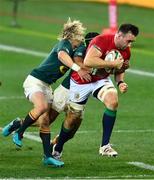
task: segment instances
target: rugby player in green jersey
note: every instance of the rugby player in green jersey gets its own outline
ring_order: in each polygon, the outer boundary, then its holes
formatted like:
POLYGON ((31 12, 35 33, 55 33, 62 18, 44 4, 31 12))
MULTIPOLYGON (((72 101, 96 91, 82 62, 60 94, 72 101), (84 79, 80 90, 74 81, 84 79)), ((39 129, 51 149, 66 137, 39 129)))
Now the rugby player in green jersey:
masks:
MULTIPOLYGON (((70 78, 72 71, 70 71, 70 72, 58 87, 54 90, 54 94, 53 99, 52 108, 50 112, 50 122, 52 123, 56 118, 59 114, 59 113, 63 111, 67 111, 67 107, 69 95, 70 82, 70 78)), ((75 51, 73 57, 74 62, 78 64, 80 67, 85 68, 85 66, 83 64, 83 60, 85 56, 86 50, 87 46, 88 48, 89 43, 92 39, 98 35, 100 35, 96 32, 90 32, 86 34, 85 39, 85 45, 83 42, 75 51)), ((86 80, 89 81, 91 80, 91 76, 89 74, 86 76, 86 80)), ((86 68, 87 71, 92 71, 88 68, 86 68)))
MULTIPOLYGON (((51 106, 49 114, 50 116, 50 124, 54 122, 58 115, 62 112, 67 110, 68 99, 69 95, 70 80, 71 70, 68 75, 67 75, 59 86, 54 90, 53 97, 52 108, 51 106)), ((78 64, 79 66, 84 68, 83 65, 83 59, 85 55, 86 48, 91 40, 92 39, 96 36, 99 35, 97 32, 90 32, 86 34, 85 39, 85 46, 83 43, 75 50, 73 54, 73 58, 74 62, 78 64)), ((23 121, 21 118, 16 118, 12 123, 8 125, 3 128, 4 136, 7 136, 16 130, 22 125, 23 121)), ((41 116, 35 123, 37 126, 41 126, 43 128, 47 125, 48 127, 48 119, 43 121, 42 120, 41 116)), ((71 139, 80 125, 81 121, 81 119, 78 120, 78 121, 71 132, 72 133, 71 137, 71 139)), ((55 137, 51 144, 51 148, 50 148, 51 150, 53 146, 57 140, 58 136, 55 137)), ((88 73, 86 77, 87 81, 88 81, 89 78, 88 73)))
MULTIPOLYGON (((33 103, 33 109, 26 115, 25 119, 19 129, 14 133, 13 137, 13 141, 17 146, 22 147, 22 141, 23 135, 26 129, 39 119, 41 116, 43 121, 48 119, 48 127, 44 128, 40 128, 40 136, 42 141, 44 152, 43 164, 47 165, 52 165, 57 167, 65 165, 62 161, 56 160, 52 157, 50 150, 50 143, 49 112, 52 102, 53 97, 52 90, 50 85, 60 78, 66 73, 69 68, 77 72, 82 79, 84 79, 84 75, 88 74, 86 70, 80 67, 80 66, 73 62, 72 57, 74 49, 78 47, 84 39, 84 35, 85 29, 80 21, 75 21, 77 20, 71 21, 70 18, 64 26, 61 34, 59 37, 59 41, 54 47, 51 51, 48 56, 37 68, 33 69, 24 82, 23 86, 26 97, 29 101, 33 103)), ((2 132, 5 137, 10 134, 9 130, 9 126, 15 122, 13 121, 3 128, 2 132)))

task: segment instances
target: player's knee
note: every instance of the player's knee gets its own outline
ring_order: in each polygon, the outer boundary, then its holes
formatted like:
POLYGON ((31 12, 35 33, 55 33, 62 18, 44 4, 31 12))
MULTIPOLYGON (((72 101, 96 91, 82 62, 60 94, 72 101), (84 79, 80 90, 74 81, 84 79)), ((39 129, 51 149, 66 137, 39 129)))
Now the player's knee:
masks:
POLYGON ((72 117, 73 118, 78 119, 82 119, 84 114, 84 105, 79 104, 71 102, 70 102, 68 106, 68 115, 69 113, 72 117))
MULTIPOLYGON (((98 93, 97 96, 98 99, 103 102, 109 97, 112 98, 113 97, 117 97, 117 91, 114 86, 109 84, 110 85, 107 85, 101 88, 98 93)), ((116 98, 115 99, 116 101, 116 98)))
POLYGON ((115 110, 118 108, 118 102, 116 101, 112 101, 108 103, 105 103, 105 104, 108 109, 115 110))
POLYGON ((115 110, 118 108, 118 97, 116 92, 110 92, 105 96, 104 101, 104 103, 106 107, 110 109, 115 110))
POLYGON ((76 103, 70 102, 68 106, 68 109, 66 118, 64 122, 64 127, 70 129, 75 129, 73 128, 77 125, 75 124, 78 124, 78 120, 82 119, 84 110, 84 105, 81 105, 76 103))
POLYGON ((41 104, 35 107, 36 111, 39 115, 41 115, 46 112, 47 112, 49 108, 48 104, 44 103, 42 104, 41 104))

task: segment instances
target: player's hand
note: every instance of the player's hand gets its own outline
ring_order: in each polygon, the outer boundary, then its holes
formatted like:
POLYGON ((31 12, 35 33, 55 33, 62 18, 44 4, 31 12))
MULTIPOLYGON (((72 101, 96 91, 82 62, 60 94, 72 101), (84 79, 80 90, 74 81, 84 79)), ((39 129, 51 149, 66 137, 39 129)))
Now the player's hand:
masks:
POLYGON ((122 57, 119 58, 113 61, 114 65, 115 70, 116 69, 120 69, 123 65, 124 60, 123 59, 122 57))
POLYGON ((130 66, 129 60, 125 60, 123 63, 122 67, 119 69, 114 69, 114 73, 117 74, 119 74, 125 72, 125 70, 129 68, 130 66))
POLYGON ((82 68, 78 71, 78 73, 82 81, 90 82, 91 81, 91 77, 90 73, 89 75, 90 71, 82 68))
POLYGON ((128 88, 128 85, 124 82, 122 83, 120 83, 119 86, 119 90, 122 94, 123 93, 127 92, 128 88))

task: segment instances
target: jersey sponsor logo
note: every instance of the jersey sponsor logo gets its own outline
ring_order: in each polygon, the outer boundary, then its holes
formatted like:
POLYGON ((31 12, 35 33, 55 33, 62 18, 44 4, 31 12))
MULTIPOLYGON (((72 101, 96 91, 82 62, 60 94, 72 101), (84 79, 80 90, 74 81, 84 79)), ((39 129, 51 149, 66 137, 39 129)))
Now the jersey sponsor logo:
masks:
POLYGON ((83 56, 83 53, 80 52, 76 54, 79 56, 83 56))
POLYGON ((98 50, 101 51, 101 48, 95 45, 92 46, 94 47, 98 50))
POLYGON ((80 97, 80 94, 79 93, 75 93, 74 96, 74 97, 77 101, 80 97))
POLYGON ((67 49, 65 49, 68 54, 69 54, 69 49, 65 48, 67 49))
POLYGON ((65 74, 69 68, 65 66, 60 66, 60 72, 63 74, 65 74))

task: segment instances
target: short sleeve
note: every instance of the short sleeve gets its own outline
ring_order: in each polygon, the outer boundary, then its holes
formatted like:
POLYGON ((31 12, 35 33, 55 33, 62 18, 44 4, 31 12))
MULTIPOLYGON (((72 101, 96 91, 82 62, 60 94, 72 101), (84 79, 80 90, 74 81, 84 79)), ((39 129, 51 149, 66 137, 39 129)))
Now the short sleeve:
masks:
POLYGON ((72 55, 73 51, 71 44, 68 40, 63 40, 59 42, 57 50, 57 54, 59 51, 64 51, 70 55, 72 55))

